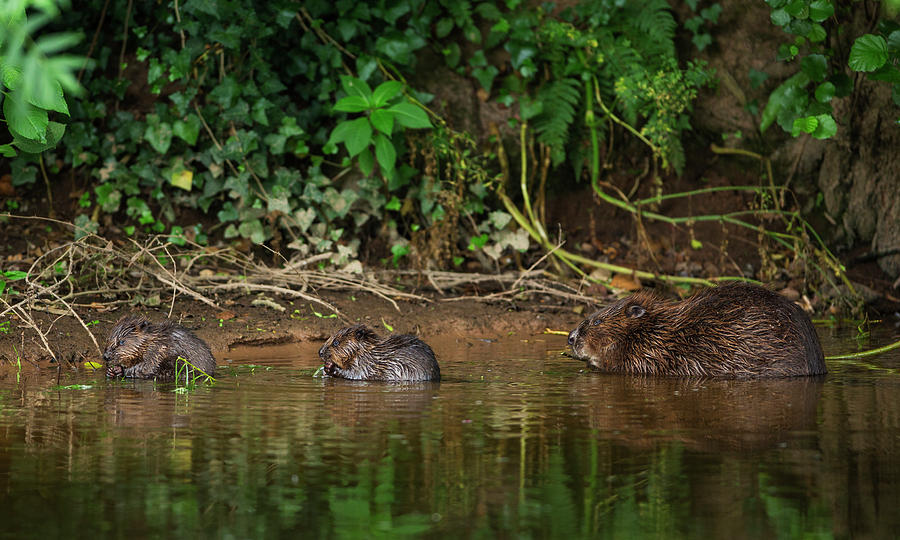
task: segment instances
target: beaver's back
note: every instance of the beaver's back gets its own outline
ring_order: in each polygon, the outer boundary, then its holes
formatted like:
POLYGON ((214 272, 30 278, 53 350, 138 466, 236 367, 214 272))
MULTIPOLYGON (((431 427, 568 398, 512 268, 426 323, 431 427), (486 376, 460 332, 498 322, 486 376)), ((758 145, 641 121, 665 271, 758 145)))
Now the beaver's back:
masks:
POLYGON ((651 291, 640 291, 607 307, 585 320, 570 335, 569 341, 576 355, 601 370, 645 374, 695 376, 787 376, 823 374, 826 370, 822 351, 811 320, 798 306, 776 293, 755 285, 732 284, 704 290, 680 302, 670 301, 651 291))
POLYGON ((684 355, 697 346, 697 357, 711 375, 789 376, 825 374, 826 370, 822 349, 809 316, 797 305, 777 293, 760 286, 744 284, 732 284, 704 290, 693 296, 673 304, 675 315, 672 336, 679 344, 684 355))

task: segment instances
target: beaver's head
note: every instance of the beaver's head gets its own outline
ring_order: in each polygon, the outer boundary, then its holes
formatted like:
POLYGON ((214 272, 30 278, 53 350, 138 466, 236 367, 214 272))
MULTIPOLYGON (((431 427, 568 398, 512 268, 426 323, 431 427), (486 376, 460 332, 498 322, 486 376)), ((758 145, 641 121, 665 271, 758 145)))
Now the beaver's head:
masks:
POLYGON ((356 366, 360 357, 364 357, 380 340, 377 334, 370 328, 364 325, 354 325, 340 330, 328 339, 324 345, 319 349, 318 353, 323 362, 326 374, 333 375, 336 369, 346 370, 356 366))
POLYGON ((147 332, 151 324, 147 319, 134 315, 126 315, 118 321, 108 336, 102 357, 107 366, 108 371, 115 366, 129 367, 140 361, 148 344, 148 337, 147 332))
POLYGON ((624 363, 638 358, 640 348, 654 338, 654 329, 662 312, 671 304, 652 291, 641 290, 626 298, 615 302, 593 314, 582 322, 568 335, 568 342, 574 356, 594 367, 606 371, 618 371, 624 369, 624 363))

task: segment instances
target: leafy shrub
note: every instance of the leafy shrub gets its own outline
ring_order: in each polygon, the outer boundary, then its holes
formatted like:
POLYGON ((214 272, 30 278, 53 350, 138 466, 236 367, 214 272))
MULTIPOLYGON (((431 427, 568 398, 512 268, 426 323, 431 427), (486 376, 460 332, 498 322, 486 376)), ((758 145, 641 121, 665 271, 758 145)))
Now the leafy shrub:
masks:
POLYGON ((80 40, 80 35, 70 32, 36 37, 37 30, 58 14, 58 8, 53 1, 17 0, 0 3, 0 101, 2 105, 2 119, 12 141, 5 137, 0 138, 0 155, 14 158, 17 149, 29 153, 36 154, 55 146, 63 136, 65 124, 50 119, 53 112, 67 116, 69 112, 63 91, 75 92, 80 88, 72 72, 83 64, 83 58, 58 54, 80 40))
POLYGON ((844 64, 854 71, 865 72, 869 79, 892 84, 892 96, 895 104, 900 105, 900 24, 884 18, 878 25, 878 34, 866 34, 856 38, 847 58, 837 57, 836 51, 827 45, 828 32, 835 29, 830 21, 836 16, 833 0, 766 0, 771 9, 771 22, 796 37, 778 47, 778 60, 789 62, 797 61, 798 71, 778 86, 771 94, 762 114, 760 127, 763 132, 773 123, 777 123, 781 128, 796 137, 804 133, 820 139, 831 138, 837 131, 837 125, 833 117, 832 98, 850 96, 854 84, 843 71, 844 64))
MULTIPOLYGON (((128 218, 127 234, 140 229, 195 240, 213 234, 310 253, 333 252, 332 262, 342 264, 358 256, 362 247, 398 262, 414 248, 419 258, 458 264, 467 256, 497 259, 505 249, 526 249, 528 239, 511 228, 510 215, 492 211, 491 190, 500 173, 495 156, 480 149, 470 134, 458 133, 422 111, 432 97, 402 82, 418 70, 417 55, 427 47, 439 53, 449 67, 473 78, 488 94, 535 127, 537 142, 551 154, 553 166, 579 168, 590 150, 582 141, 587 130, 602 138, 608 128, 603 119, 619 114, 651 147, 663 164, 680 169, 685 161, 680 141, 697 88, 709 80, 701 64, 678 65, 673 40, 676 25, 664 0, 592 0, 554 14, 532 4, 409 0, 377 4, 337 0, 291 1, 211 0, 179 3, 110 3, 83 82, 91 99, 71 104, 72 119, 62 146, 45 153, 96 180, 90 194, 78 201, 86 213, 76 220, 83 231, 91 230, 89 214, 120 214, 128 218), (195 211, 216 215, 218 223, 206 231, 188 221, 195 211), (509 56, 505 66, 489 53, 504 50, 509 56), (362 245, 364 239, 376 239, 375 247, 362 245)), ((65 18, 65 26, 93 28, 107 2, 87 0, 65 18)), ((34 181, 29 156, 19 156, 11 167, 19 182, 34 181)))

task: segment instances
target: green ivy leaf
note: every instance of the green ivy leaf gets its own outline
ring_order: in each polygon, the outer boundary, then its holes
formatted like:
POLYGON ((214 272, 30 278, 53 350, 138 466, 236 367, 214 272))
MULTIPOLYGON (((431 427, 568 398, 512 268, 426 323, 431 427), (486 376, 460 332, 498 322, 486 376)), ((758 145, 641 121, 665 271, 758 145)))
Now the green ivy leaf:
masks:
POLYGON ((394 113, 395 119, 398 123, 405 127, 413 129, 431 128, 433 127, 425 111, 420 107, 408 102, 401 102, 390 107, 388 110, 394 113))
POLYGON ((386 210, 395 211, 399 211, 401 208, 401 201, 395 194, 388 203, 386 203, 384 207, 386 210))
POLYGON ((809 18, 816 22, 822 22, 830 17, 834 14, 834 7, 830 0, 816 0, 811 2, 809 8, 809 18))
POLYGON ((360 96, 346 96, 342 98, 334 105, 333 110, 343 112, 348 112, 353 113, 362 112, 370 109, 370 104, 366 99, 360 96))
POLYGON ((381 168, 387 171, 391 171, 394 169, 396 158, 396 151, 390 139, 379 133, 374 136, 375 153, 376 158, 381 168))
POLYGON ((245 238, 249 238, 254 244, 262 244, 266 239, 264 228, 260 220, 258 218, 241 223, 238 228, 238 231, 241 236, 245 238))
POLYGON ((403 84, 397 81, 390 80, 379 85, 374 91, 372 97, 372 103, 373 107, 381 107, 387 104, 391 100, 400 94, 403 88, 403 84))
POLYGON ((172 133, 192 146, 196 143, 201 127, 201 120, 193 113, 188 115, 184 121, 180 119, 175 121, 172 126, 172 133))
POLYGON ((380 131, 386 135, 391 135, 394 121, 394 113, 384 109, 377 109, 372 112, 370 118, 372 125, 379 131, 380 131))
POLYGON ((856 39, 851 49, 848 62, 850 68, 856 71, 870 72, 881 68, 887 61, 888 57, 887 48, 887 44, 884 38, 880 36, 871 34, 866 34, 856 39))
POLYGON ((157 152, 164 155, 168 150, 170 146, 173 133, 170 125, 165 122, 161 122, 156 114, 147 115, 147 126, 144 133, 144 137, 157 152))
POLYGON ((833 83, 829 82, 824 82, 817 87, 815 91, 815 99, 821 103, 826 103, 830 102, 833 98, 835 94, 835 87, 833 83))
POLYGON ((370 144, 372 139, 372 128, 368 118, 363 117, 350 122, 350 129, 346 139, 344 142, 351 158, 355 156, 370 144))

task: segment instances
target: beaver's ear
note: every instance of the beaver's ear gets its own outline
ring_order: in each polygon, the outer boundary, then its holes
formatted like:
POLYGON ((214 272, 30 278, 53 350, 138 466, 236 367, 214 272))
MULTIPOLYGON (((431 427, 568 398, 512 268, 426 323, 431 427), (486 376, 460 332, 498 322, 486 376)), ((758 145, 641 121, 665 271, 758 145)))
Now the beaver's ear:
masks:
POLYGON ((136 327, 140 330, 145 330, 146 328, 150 326, 150 322, 148 320, 144 319, 136 327))
POLYGON ((646 313, 645 309, 641 306, 637 304, 633 304, 626 309, 626 315, 631 318, 638 318, 642 316, 646 313))

